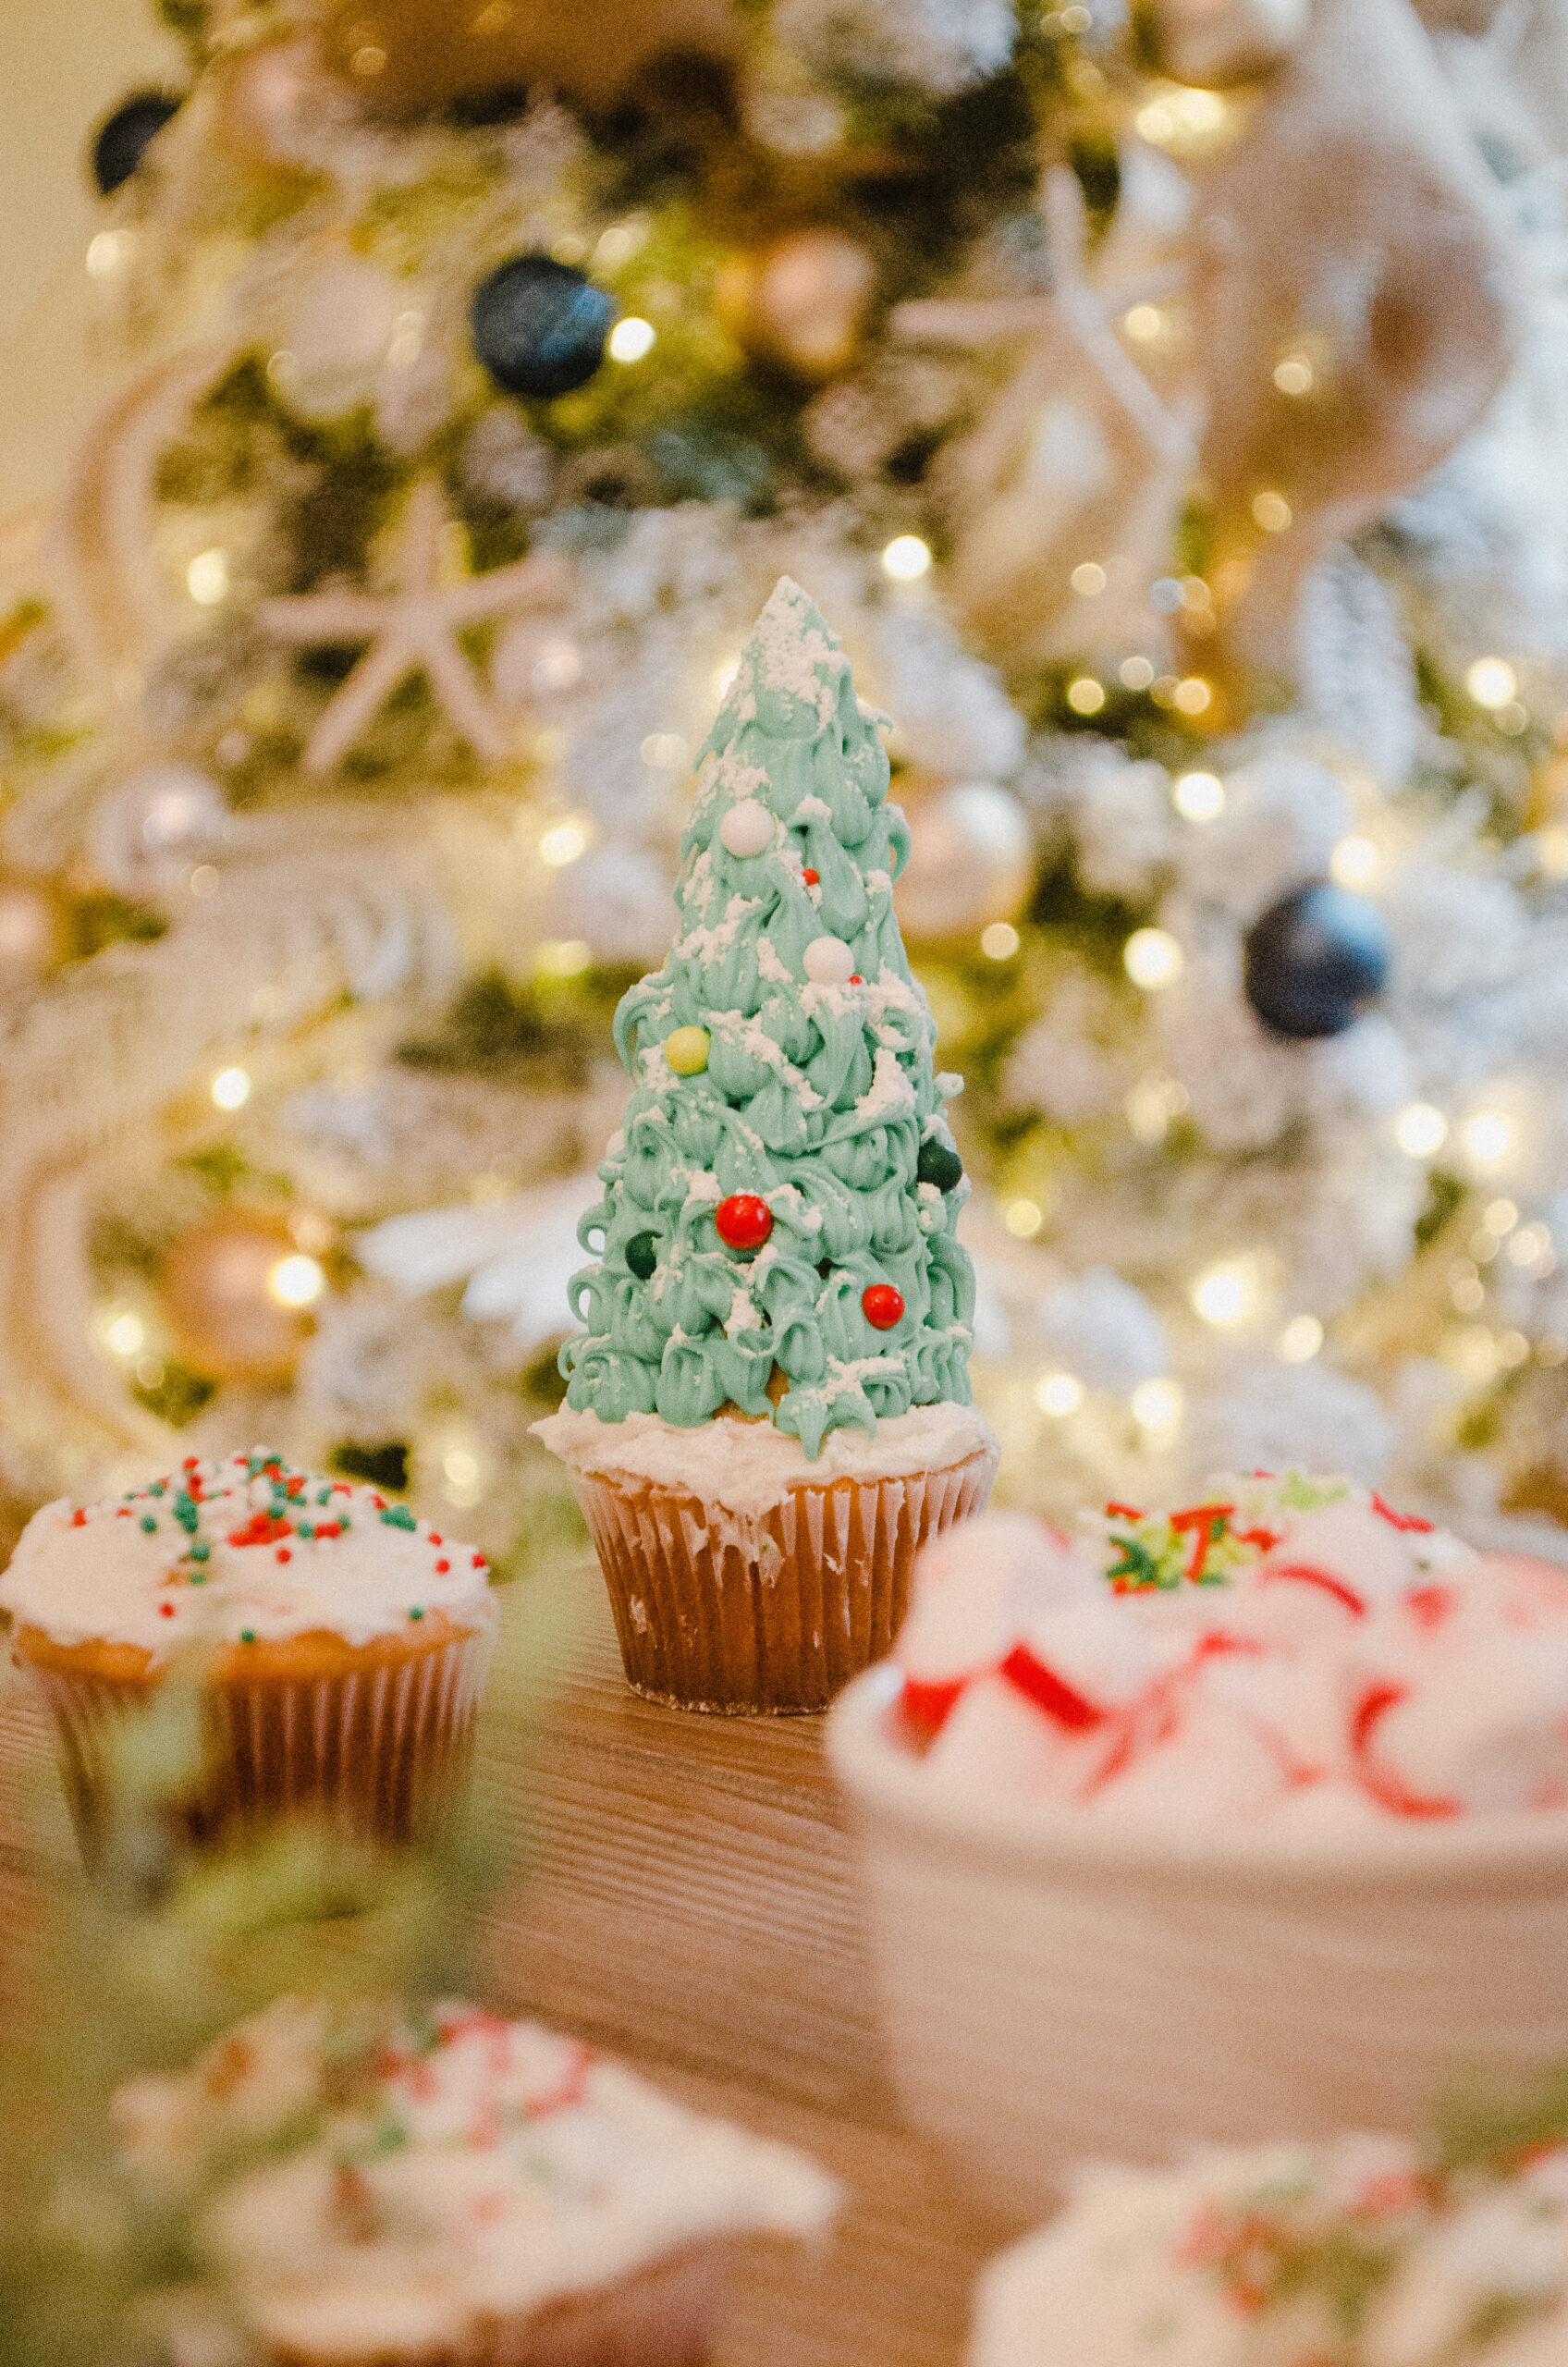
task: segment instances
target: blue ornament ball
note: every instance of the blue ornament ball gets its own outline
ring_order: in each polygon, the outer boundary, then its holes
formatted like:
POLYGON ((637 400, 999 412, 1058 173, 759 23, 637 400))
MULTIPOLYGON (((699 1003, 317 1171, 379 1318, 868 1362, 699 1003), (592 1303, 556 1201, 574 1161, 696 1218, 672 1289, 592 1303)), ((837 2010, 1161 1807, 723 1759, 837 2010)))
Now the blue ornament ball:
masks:
POLYGON ((91 167, 94 182, 102 195, 109 195, 129 178, 139 167, 148 145, 179 110, 180 100, 165 92, 148 91, 134 93, 108 117, 96 133, 91 153, 91 167))
POLYGON ((1244 984, 1249 1001, 1263 1024, 1279 1036, 1299 1041, 1331 1036, 1345 1031, 1386 986, 1390 963, 1388 924, 1376 903, 1321 879, 1295 889, 1268 908, 1244 940, 1244 984))
POLYGON ((471 301, 471 323, 474 350, 482 364, 501 387, 514 395, 547 399, 564 395, 583 385, 598 370, 618 309, 614 300, 576 269, 540 252, 514 257, 481 280, 471 301))

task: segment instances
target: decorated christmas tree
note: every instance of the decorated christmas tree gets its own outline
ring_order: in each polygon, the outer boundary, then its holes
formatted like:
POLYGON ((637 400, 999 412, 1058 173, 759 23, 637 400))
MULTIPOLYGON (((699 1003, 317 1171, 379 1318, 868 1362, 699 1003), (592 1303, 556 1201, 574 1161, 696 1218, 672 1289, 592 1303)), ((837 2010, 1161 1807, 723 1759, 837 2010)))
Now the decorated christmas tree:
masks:
POLYGON ((954 1229, 964 1196, 962 1162, 939 1110, 958 1080, 933 1078, 930 1012, 909 970, 893 906, 893 884, 908 855, 908 826, 888 803, 878 715, 857 701, 848 662, 810 600, 785 577, 764 609, 704 746, 675 892, 681 926, 668 962, 629 991, 616 1013, 616 1041, 636 1087, 605 1166, 606 1196, 582 1227, 605 1255, 572 1283, 588 1329, 562 1350, 570 1399, 612 1421, 650 1410, 684 1428, 705 1420, 728 1402, 797 1436, 813 1458, 827 1428, 852 1424, 875 1435, 878 1417, 937 1402, 967 1403, 974 1273, 954 1229))
MULTIPOLYGON (((888 750, 913 840, 897 905, 964 1100, 979 1395, 1007 1441, 1002 1487, 1056 1504, 1282 1456, 1380 1475, 1471 1515, 1568 1511, 1568 1309, 1558 1268, 1568 933, 1568 520, 1562 514, 1564 35, 1558 8, 1382 0, 651 0, 619 16, 529 6, 181 5, 189 88, 129 101, 96 141, 104 213, 51 349, 11 368, 0 637, 3 1276, 0 1458, 15 1511, 75 1482, 267 1438, 457 1510, 493 1553, 542 1528, 530 1423, 551 1398, 575 1222, 625 1085, 598 1053, 617 998, 662 947, 699 734, 769 585, 787 569, 835 619, 863 689, 899 717, 888 750)), ((769 1380, 726 1343, 725 1392, 757 1411, 769 1380)), ((924 1316, 900 1251, 871 1244, 878 1279, 924 1316)), ((719 1385, 717 1354, 680 1359, 694 1403, 719 1385)))

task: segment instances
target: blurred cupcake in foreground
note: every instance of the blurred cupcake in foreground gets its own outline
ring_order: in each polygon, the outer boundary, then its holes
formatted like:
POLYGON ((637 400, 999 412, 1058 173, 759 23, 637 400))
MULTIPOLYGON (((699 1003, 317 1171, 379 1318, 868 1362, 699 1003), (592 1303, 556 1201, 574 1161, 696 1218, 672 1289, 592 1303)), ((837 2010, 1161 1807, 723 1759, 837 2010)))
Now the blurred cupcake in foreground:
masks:
POLYGON ((120 2089, 113 2108, 127 2170, 145 2193, 184 2214, 209 2304, 277 2367, 466 2367, 480 2361, 526 2367, 695 2367, 707 2354, 728 2268, 739 2239, 761 2232, 802 2238, 824 2231, 838 2207, 835 2183, 802 2154, 683 2109, 633 2075, 539 2026, 451 2004, 394 2030, 350 2034, 324 2006, 287 1998, 239 2026, 183 2075, 141 2077, 120 2089))
POLYGON ((1249 2150, 1200 2152, 1169 2173, 1104 2165, 1081 2173, 1061 2218, 995 2260, 979 2284, 969 2367, 1561 2367, 1568 2349, 1568 2133, 1560 2125, 1554 2140, 1503 2151, 1456 2170, 1437 2166, 1406 2140, 1351 2135, 1317 2148, 1283 2142, 1249 2150))
POLYGON ((0 1609, 10 1622, 14 1659, 28 1671, 57 1721, 66 1785, 86 1857, 97 1855, 113 1806, 116 1736, 177 1673, 201 1687, 205 1757, 190 1814, 201 1831, 239 1815, 288 1810, 324 1813, 355 1828, 398 1839, 428 1830, 460 1775, 496 1623, 486 1558, 368 1488, 294 1470, 262 1449, 214 1463, 190 1458, 171 1477, 93 1505, 49 1504, 31 1520, 0 1584, 0 1609))

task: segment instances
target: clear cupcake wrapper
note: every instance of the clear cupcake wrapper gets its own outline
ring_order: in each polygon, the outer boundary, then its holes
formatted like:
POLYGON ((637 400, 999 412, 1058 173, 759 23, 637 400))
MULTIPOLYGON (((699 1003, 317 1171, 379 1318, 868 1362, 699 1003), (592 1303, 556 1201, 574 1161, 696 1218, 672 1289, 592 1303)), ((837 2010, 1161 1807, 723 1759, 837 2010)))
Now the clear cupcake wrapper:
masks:
POLYGON ((671 1706, 724 1714, 793 1714, 822 1711, 849 1679, 888 1651, 905 1613, 913 1556, 930 1537, 985 1508, 997 1464, 988 1447, 939 1470, 897 1477, 839 1477, 826 1484, 795 1486, 762 1513, 741 1517, 691 1494, 623 1476, 575 1473, 574 1484, 606 1581, 627 1678, 636 1691, 671 1706))
MULTIPOLYGON (((293 1682, 271 1678, 211 1685, 202 1692, 202 1746, 200 1767, 179 1802, 193 1832, 203 1835, 239 1820, 298 1813, 386 1839, 419 1838, 432 1832, 453 1804, 464 1780, 492 1641, 487 1633, 457 1637, 399 1662, 293 1682)), ((117 1746, 129 1721, 145 1713, 155 1688, 36 1666, 30 1673, 55 1719, 66 1792, 84 1858, 90 1865, 101 1857, 115 1810, 117 1746)))

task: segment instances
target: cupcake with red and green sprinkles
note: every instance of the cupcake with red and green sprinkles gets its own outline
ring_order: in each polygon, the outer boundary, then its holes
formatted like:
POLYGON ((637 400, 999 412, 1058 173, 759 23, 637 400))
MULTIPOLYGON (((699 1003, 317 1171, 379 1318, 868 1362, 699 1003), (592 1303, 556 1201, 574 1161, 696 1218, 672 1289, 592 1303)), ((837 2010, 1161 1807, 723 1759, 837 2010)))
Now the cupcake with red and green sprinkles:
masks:
POLYGON ((261 1449, 213 1462, 190 1457, 178 1471, 116 1498, 83 1505, 64 1499, 39 1511, 24 1533, 0 1587, 14 1656, 43 1695, 58 1725, 65 1783, 86 1855, 97 1854, 111 1810, 116 1733, 176 1672, 201 1685, 207 1748, 195 1821, 204 1829, 239 1816, 298 1809, 399 1839, 427 1830, 449 1799, 466 1754, 496 1621, 486 1557, 369 1487, 297 1470, 261 1449))

